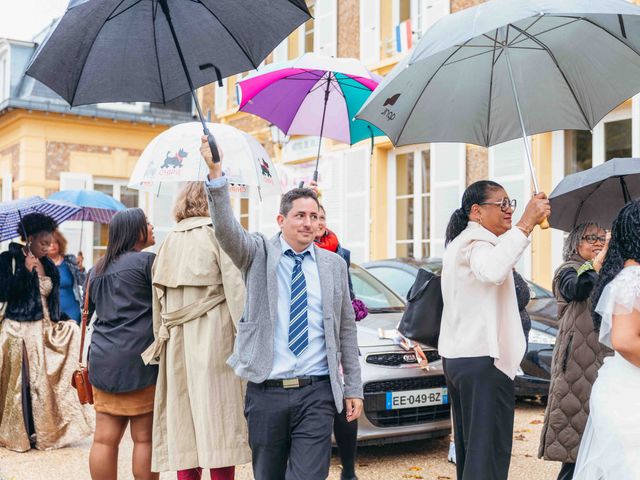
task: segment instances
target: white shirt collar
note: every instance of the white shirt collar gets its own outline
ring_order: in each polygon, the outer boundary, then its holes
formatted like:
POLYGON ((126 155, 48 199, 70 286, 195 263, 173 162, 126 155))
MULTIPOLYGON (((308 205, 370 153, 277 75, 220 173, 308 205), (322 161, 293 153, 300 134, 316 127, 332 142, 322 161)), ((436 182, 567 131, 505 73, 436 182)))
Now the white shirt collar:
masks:
POLYGON ((309 252, 311 257, 315 263, 316 262, 314 243, 312 243, 303 251, 298 253, 287 243, 282 234, 280 234, 279 237, 281 247, 283 255, 287 250, 291 250, 297 254, 304 254, 305 252, 309 252))

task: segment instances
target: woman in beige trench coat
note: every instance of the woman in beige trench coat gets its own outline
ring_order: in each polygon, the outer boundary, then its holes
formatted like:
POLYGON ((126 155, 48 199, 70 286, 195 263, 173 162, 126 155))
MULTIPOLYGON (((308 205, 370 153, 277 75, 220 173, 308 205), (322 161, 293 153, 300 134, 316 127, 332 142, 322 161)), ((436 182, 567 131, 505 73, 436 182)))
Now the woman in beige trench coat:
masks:
POLYGON ((234 466, 251 460, 247 439, 247 429, 243 411, 245 386, 225 362, 232 352, 235 336, 235 324, 241 316, 244 304, 244 285, 239 271, 219 247, 215 237, 202 182, 189 182, 181 192, 173 209, 177 224, 167 237, 157 255, 153 268, 153 309, 155 341, 142 355, 146 362, 159 364, 154 413, 152 471, 178 471, 178 480, 200 479, 202 469, 211 469, 211 480, 234 479, 234 466))

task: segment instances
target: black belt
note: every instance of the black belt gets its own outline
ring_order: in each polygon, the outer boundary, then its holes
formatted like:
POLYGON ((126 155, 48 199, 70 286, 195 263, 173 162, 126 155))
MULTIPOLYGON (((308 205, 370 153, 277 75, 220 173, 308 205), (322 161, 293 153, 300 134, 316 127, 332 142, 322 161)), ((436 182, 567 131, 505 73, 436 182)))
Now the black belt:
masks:
POLYGON ((271 380, 267 380, 264 382, 256 385, 267 387, 272 387, 288 389, 292 389, 304 387, 310 385, 315 382, 321 381, 325 381, 330 379, 330 375, 323 375, 319 376, 307 376, 294 378, 271 380))

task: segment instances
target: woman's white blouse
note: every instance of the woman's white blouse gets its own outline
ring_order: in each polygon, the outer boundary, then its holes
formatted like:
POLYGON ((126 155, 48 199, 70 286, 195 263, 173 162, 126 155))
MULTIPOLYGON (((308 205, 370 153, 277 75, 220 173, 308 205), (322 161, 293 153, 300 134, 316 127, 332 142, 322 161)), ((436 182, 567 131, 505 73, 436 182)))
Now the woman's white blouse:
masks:
POLYGON ((489 356, 495 359, 495 366, 513 380, 526 350, 526 344, 519 313, 512 271, 530 241, 519 228, 513 228, 499 238, 476 222, 469 222, 468 227, 448 245, 443 256, 442 291, 444 304, 439 342, 439 354, 445 358, 459 358, 489 356))

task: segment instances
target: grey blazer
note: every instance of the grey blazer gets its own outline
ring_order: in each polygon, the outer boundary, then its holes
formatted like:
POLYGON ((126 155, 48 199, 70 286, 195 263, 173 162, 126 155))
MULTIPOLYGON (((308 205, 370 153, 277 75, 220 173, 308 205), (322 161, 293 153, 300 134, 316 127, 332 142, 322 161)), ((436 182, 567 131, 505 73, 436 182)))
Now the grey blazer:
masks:
MULTIPOLYGON (((243 316, 240 320, 233 353, 227 362, 234 370, 237 375, 254 383, 264 382, 272 370, 275 327, 277 319, 278 285, 277 280, 277 269, 282 253, 278 235, 269 240, 261 233, 247 233, 234 217, 229 198, 228 185, 208 187, 209 206, 217 239, 221 247, 242 272, 247 290, 243 316)), ((363 394, 354 310, 350 300, 346 264, 342 257, 314 246, 321 285, 323 319, 328 363, 333 394, 338 412, 342 411, 344 398, 363 398, 363 394), (338 370, 341 363, 344 375, 344 384, 338 370)))

